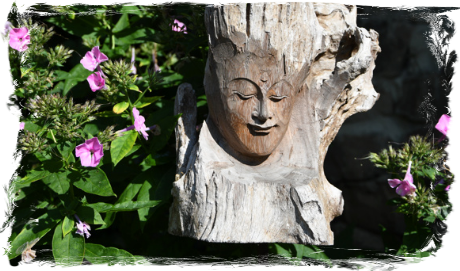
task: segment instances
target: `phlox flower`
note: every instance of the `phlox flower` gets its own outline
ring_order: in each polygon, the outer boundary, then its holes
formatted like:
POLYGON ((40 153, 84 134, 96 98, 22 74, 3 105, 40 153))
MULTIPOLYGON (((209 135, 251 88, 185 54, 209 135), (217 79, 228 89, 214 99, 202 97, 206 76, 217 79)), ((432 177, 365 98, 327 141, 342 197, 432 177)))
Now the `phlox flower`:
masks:
POLYGON ((397 187, 396 189, 396 193, 401 196, 406 196, 404 195, 412 194, 416 189, 415 185, 413 183, 413 177, 410 172, 411 168, 411 165, 412 161, 410 161, 408 167, 405 177, 403 181, 401 181, 398 179, 389 179, 388 182, 391 188, 393 188, 397 187))
POLYGON ((76 214, 75 216, 77 220, 77 221, 76 225, 77 229, 76 233, 82 236, 86 236, 86 238, 89 238, 91 234, 90 235, 89 230, 91 230, 90 226, 85 222, 80 221, 80 220, 76 214))
POLYGON ((93 138, 86 140, 84 144, 78 145, 75 149, 75 151, 76 157, 80 157, 81 161, 81 165, 87 167, 96 167, 99 163, 101 159, 103 156, 103 146, 99 141, 97 137, 93 137, 93 138))
POLYGON ((10 129, 12 133, 13 133, 17 131, 24 130, 24 125, 26 124, 25 122, 21 122, 16 126, 10 128, 12 129, 10 129))
POLYGON ((134 107, 132 111, 134 118, 134 126, 135 130, 141 133, 145 139, 146 140, 148 140, 148 135, 146 131, 147 128, 145 124, 145 118, 141 115, 140 114, 138 110, 134 107))
POLYGON ((3 37, 4 36, 10 32, 11 28, 11 23, 7 21, 2 21, 2 23, 0 23, 0 35, 1 33, 3 37))
POLYGON ((14 49, 21 52, 25 51, 29 47, 26 45, 30 44, 30 38, 29 31, 27 27, 24 27, 20 28, 14 28, 10 30, 9 37, 10 37, 9 42, 10 46, 14 49))
POLYGON ((173 24, 172 26, 172 30, 176 32, 183 32, 184 34, 188 34, 187 32, 187 28, 185 24, 176 19, 175 19, 173 24))
POLYGON ((80 62, 84 67, 86 69, 92 71, 101 63, 108 60, 108 57, 99 50, 99 46, 96 46, 92 48, 92 50, 87 52, 80 62))
POLYGON ((435 127, 440 132, 444 135, 443 136, 440 140, 440 141, 447 137, 448 136, 454 141, 456 141, 460 139, 460 121, 449 116, 445 114, 443 115, 442 115, 435 127))
POLYGON ((92 91, 95 92, 98 90, 105 88, 105 79, 101 77, 101 72, 98 71, 88 76, 87 80, 89 84, 92 91))
POLYGON ((159 135, 160 133, 160 128, 156 125, 154 125, 150 127, 146 127, 145 122, 145 118, 141 115, 140 114, 138 110, 134 107, 132 111, 134 119, 134 125, 132 125, 128 127, 121 130, 117 131, 118 134, 122 134, 124 132, 134 129, 143 135, 144 139, 148 141, 148 135, 147 131, 153 130, 154 135, 159 135))

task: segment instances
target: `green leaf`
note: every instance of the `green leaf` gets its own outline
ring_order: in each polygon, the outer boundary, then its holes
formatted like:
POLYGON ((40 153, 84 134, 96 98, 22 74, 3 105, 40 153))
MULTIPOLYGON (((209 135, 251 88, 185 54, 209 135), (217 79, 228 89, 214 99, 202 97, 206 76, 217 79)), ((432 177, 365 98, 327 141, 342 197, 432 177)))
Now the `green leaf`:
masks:
POLYGON ((59 151, 61 154, 63 159, 68 162, 71 163, 75 162, 74 152, 76 144, 68 141, 65 142, 57 145, 58 152, 59 151))
POLYGON ((70 19, 74 20, 75 18, 75 12, 72 11, 67 14, 68 15, 70 19))
POLYGON ((132 84, 127 87, 131 90, 136 91, 141 93, 141 92, 138 86, 133 84, 132 84))
POLYGON ((80 82, 86 80, 89 75, 93 73, 93 72, 88 70, 84 68, 82 64, 78 63, 75 67, 72 68, 70 72, 66 75, 62 73, 60 74, 60 78, 65 79, 63 90, 63 95, 67 95, 68 92, 75 86, 80 82))
POLYGON ((34 66, 29 68, 25 67, 22 67, 21 65, 20 69, 21 73, 21 77, 24 77, 25 76, 36 67, 34 66))
POLYGON ((129 103, 124 101, 125 102, 121 102, 117 104, 113 107, 113 112, 116 114, 120 114, 124 111, 129 107, 129 103))
POLYGON ((57 265, 72 266, 79 265, 83 262, 83 258, 85 253, 85 241, 83 237, 73 232, 64 236, 62 229, 61 222, 55 229, 52 241, 52 250, 54 259, 57 265))
POLYGON ((113 33, 117 33, 129 27, 130 27, 129 18, 128 14, 124 13, 118 21, 117 23, 112 30, 113 33))
MULTIPOLYGON (((11 70, 8 70, 8 69, 4 67, 0 67, 0 79, 4 79, 8 76, 8 72, 11 70)), ((0 104, 2 100, 3 99, 0 99, 0 104)))
POLYGON ((161 201, 127 201, 122 203, 110 204, 101 202, 92 204, 86 204, 86 206, 93 208, 99 212, 103 213, 108 212, 130 211, 134 211, 141 208, 149 207, 153 207, 161 203, 161 201))
POLYGON ((100 225, 106 224, 105 223, 101 216, 99 212, 93 208, 86 206, 80 206, 75 211, 81 221, 83 221, 89 224, 100 225))
POLYGON ((34 122, 26 121, 24 126, 24 130, 35 133, 38 132, 41 127, 39 125, 32 123, 34 122))
POLYGON ((76 187, 88 193, 89 193, 101 196, 116 196, 104 171, 98 168, 91 169, 85 169, 80 172, 79 180, 73 183, 76 187))
MULTIPOLYGON (((170 198, 173 180, 172 179, 174 175, 175 169, 171 168, 162 175, 161 174, 165 170, 161 168, 153 168, 151 173, 148 178, 144 183, 139 192, 137 199, 139 201, 152 201, 150 200, 160 201, 164 202, 170 198)), ((140 222, 142 232, 147 222, 157 209, 154 205, 153 208, 151 207, 142 208, 138 210, 138 214, 140 222)))
POLYGON ((134 107, 138 108, 142 108, 147 106, 161 99, 164 96, 156 96, 152 97, 144 97, 139 100, 141 101, 137 101, 134 105, 134 107))
POLYGON ((46 170, 32 170, 23 178, 17 181, 13 182, 13 184, 19 188, 24 187, 28 185, 33 182, 40 180, 46 177, 50 174, 50 172, 46 170))
POLYGON ((121 159, 123 159, 130 151, 135 143, 138 134, 136 130, 132 130, 125 132, 124 135, 119 137, 112 141, 111 145, 111 149, 110 151, 113 164, 114 164, 115 167, 121 159))
POLYGON ((26 224, 19 234, 17 235, 11 243, 11 247, 8 253, 8 257, 10 260, 20 255, 23 252, 19 249, 28 242, 32 242, 35 238, 41 238, 47 233, 61 221, 62 217, 59 210, 54 209, 49 211, 38 218, 36 223, 32 223, 26 224))
POLYGON ((110 265, 119 264, 127 264, 146 263, 145 258, 138 256, 134 256, 128 252, 124 250, 111 247, 105 247, 99 244, 87 243, 85 247, 85 258, 93 264, 106 264, 110 265))
POLYGON ((0 137, 0 157, 11 153, 14 152, 14 144, 16 141, 16 137, 15 137, 12 135, 5 135, 0 137))
POLYGON ((6 97, 7 95, 8 97, 8 90, 0 90, 0 104, 2 104, 6 97))
POLYGON ((70 172, 69 171, 65 171, 63 172, 59 172, 50 174, 41 180, 49 187, 49 188, 58 194, 64 194, 69 190, 70 186, 70 182, 67 176, 70 172))
POLYGON ((438 245, 434 236, 431 232, 430 228, 423 226, 419 226, 411 227, 408 225, 403 238, 403 247, 402 251, 406 260, 408 266, 411 271, 436 270, 438 266, 439 253, 438 252, 438 245))
POLYGON ((63 238, 69 233, 73 230, 74 226, 74 222, 75 223, 72 216, 66 216, 61 224, 62 225, 62 229, 61 230, 63 235, 62 236, 63 238))
POLYGON ((143 13, 142 12, 137 6, 123 6, 121 10, 122 13, 133 14, 141 17, 143 13))

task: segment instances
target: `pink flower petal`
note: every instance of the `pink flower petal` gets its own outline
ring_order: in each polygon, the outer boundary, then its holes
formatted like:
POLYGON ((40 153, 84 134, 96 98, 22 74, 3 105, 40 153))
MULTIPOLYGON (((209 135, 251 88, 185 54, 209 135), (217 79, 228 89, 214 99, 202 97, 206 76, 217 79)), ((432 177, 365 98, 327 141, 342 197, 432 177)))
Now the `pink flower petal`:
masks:
POLYGON ((405 195, 413 193, 416 189, 415 185, 407 181, 403 181, 396 189, 396 193, 401 196, 405 196, 405 195))
POLYGON ((442 115, 435 127, 440 132, 444 135, 448 136, 454 141, 459 140, 460 138, 460 121, 445 114, 443 115, 442 115))
POLYGON ((99 141, 97 137, 95 137, 85 141, 86 142, 82 144, 77 146, 75 150, 76 154, 76 157, 80 157, 81 162, 82 166, 89 167, 95 167, 99 164, 100 160, 103 156, 103 146, 99 141))
POLYGON ((83 153, 79 156, 81 161, 81 165, 87 167, 93 167, 92 163, 91 152, 88 151, 83 153))
POLYGON ((22 130, 24 129, 25 125, 25 123, 24 122, 20 122, 19 129, 22 130))
POLYGON ((410 174, 411 169, 411 165, 412 161, 409 161, 408 170, 407 168, 406 174, 404 180, 405 181, 409 181, 407 182, 413 183, 413 177, 411 173, 410 174))
POLYGON ((401 182, 399 179, 388 179, 388 182, 391 188, 394 188, 402 183, 401 182))
POLYGON ((184 23, 180 22, 179 20, 175 19, 173 24, 172 26, 172 30, 176 32, 184 32, 182 33, 187 34, 187 29, 184 23))
POLYGON ((100 63, 108 60, 108 57, 99 50, 99 46, 94 46, 91 51, 93 54, 95 58, 97 63, 100 64, 100 63))
POLYGON ((95 92, 104 88, 105 86, 105 81, 102 77, 100 72, 96 72, 88 76, 87 80, 92 91, 95 92))
POLYGON ((80 62, 84 67, 86 69, 92 71, 98 66, 98 64, 94 55, 92 52, 87 52, 83 58, 82 58, 80 62))

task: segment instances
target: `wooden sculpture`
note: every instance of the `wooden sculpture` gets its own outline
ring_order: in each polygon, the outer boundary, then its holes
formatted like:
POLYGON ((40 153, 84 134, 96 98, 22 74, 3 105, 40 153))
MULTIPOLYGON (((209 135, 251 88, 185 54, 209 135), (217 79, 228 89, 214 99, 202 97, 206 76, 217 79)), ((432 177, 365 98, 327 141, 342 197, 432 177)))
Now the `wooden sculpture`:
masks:
POLYGON ((176 97, 176 113, 182 113, 176 128, 177 156, 177 173, 172 192, 174 200, 170 210, 169 233, 212 242, 252 243, 273 242, 333 245, 333 237, 329 223, 343 212, 344 202, 340 191, 327 181, 322 167, 327 149, 345 119, 355 113, 369 110, 378 98, 371 82, 376 56, 379 51, 378 33, 356 27, 356 7, 342 4, 308 3, 289 3, 285 4, 262 3, 246 4, 213 5, 206 7, 205 20, 209 38, 209 52, 204 80, 209 114, 198 135, 196 128, 196 99, 191 84, 180 85, 176 97))

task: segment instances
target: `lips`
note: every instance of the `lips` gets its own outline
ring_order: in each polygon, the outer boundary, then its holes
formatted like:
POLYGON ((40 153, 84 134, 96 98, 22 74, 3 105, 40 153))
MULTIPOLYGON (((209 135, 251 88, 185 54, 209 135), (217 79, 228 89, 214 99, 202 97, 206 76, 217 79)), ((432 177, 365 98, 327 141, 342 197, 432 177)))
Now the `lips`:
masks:
POLYGON ((252 124, 248 124, 248 128, 252 131, 257 134, 263 134, 265 135, 270 133, 272 129, 273 128, 277 126, 278 125, 264 125, 252 124))

